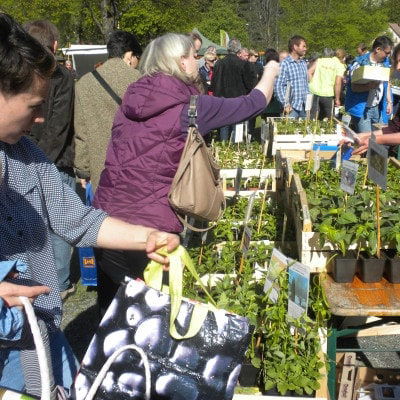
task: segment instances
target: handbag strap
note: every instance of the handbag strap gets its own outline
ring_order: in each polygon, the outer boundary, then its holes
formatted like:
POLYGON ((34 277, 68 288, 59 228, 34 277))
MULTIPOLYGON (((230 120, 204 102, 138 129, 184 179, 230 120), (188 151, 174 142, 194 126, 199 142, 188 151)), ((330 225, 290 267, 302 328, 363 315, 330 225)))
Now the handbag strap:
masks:
POLYGON ((198 96, 196 95, 191 95, 190 97, 189 110, 188 108, 189 123, 189 127, 193 127, 197 128, 196 117, 197 119, 197 109, 196 105, 198 96))
POLYGON ((148 264, 144 272, 144 279, 147 285, 157 290, 161 290, 169 293, 171 300, 170 325, 170 333, 173 338, 178 339, 186 339, 195 336, 200 330, 209 311, 215 311, 216 307, 216 303, 202 282, 189 255, 183 246, 180 246, 169 254, 164 247, 157 252, 168 257, 169 261, 169 287, 162 284, 163 270, 163 266, 159 263, 153 260, 148 264), (189 327, 186 334, 182 335, 176 331, 175 322, 178 316, 182 300, 183 273, 185 266, 205 293, 211 304, 206 304, 198 303, 194 304, 189 327))
POLYGON ((123 352, 127 350, 133 350, 137 352, 141 357, 144 366, 145 372, 145 381, 146 385, 145 394, 145 400, 150 400, 151 388, 151 372, 149 363, 148 358, 144 351, 139 347, 133 344, 123 346, 115 351, 107 360, 101 369, 98 373, 93 383, 84 400, 92 400, 96 394, 98 389, 105 377, 109 369, 114 362, 119 356, 123 352))
POLYGON ((20 295, 20 299, 25 309, 26 314, 31 330, 37 354, 38 361, 39 365, 41 382, 41 400, 51 400, 50 377, 50 368, 48 364, 44 344, 33 308, 33 307, 27 297, 21 296, 20 295))
POLYGON ((92 73, 93 75, 100 84, 107 92, 113 99, 118 105, 121 105, 122 101, 121 99, 109 85, 99 73, 97 70, 92 71, 92 73))

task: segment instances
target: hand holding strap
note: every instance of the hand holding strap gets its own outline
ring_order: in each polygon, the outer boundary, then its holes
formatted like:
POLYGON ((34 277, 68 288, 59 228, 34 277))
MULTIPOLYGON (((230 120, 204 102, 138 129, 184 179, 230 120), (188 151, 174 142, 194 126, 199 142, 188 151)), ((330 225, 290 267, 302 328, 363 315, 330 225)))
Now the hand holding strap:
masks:
POLYGON ((170 254, 164 248, 159 250, 159 253, 169 258, 169 287, 162 286, 163 266, 155 261, 151 261, 146 268, 144 272, 144 278, 147 285, 157 290, 168 291, 171 299, 170 330, 171 336, 176 339, 186 339, 195 336, 200 330, 209 310, 215 310, 216 304, 200 279, 189 255, 184 247, 180 246, 170 254), (193 310, 190 323, 188 330, 185 335, 180 335, 177 331, 175 325, 175 320, 177 319, 182 301, 183 273, 185 266, 196 280, 199 284, 209 299, 211 304, 206 304, 198 303, 194 304, 193 310))

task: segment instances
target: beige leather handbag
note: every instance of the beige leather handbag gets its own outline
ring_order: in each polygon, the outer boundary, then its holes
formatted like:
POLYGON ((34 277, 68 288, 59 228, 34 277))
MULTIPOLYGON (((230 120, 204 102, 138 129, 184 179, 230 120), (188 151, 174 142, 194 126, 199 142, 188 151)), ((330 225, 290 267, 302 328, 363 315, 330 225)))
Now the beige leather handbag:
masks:
POLYGON ((192 217, 196 220, 207 222, 217 221, 221 216, 225 208, 225 199, 220 180, 219 171, 219 167, 197 129, 196 120, 197 113, 196 108, 196 100, 197 96, 191 96, 189 109, 188 113, 189 117, 189 128, 186 143, 175 175, 168 196, 171 207, 176 211, 178 217, 184 225, 195 231, 206 231, 213 226, 203 229, 196 228, 189 224, 182 216, 192 217))

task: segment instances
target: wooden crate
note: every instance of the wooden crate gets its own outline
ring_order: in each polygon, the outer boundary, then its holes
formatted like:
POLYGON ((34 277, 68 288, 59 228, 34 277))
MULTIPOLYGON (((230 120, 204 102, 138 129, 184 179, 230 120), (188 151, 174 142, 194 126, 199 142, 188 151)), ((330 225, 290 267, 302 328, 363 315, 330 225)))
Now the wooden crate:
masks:
MULTIPOLYGON (((275 169, 242 169, 242 174, 241 178, 244 179, 253 178, 268 179, 267 194, 269 195, 276 192, 276 182, 277 176, 280 176, 280 171, 275 169)), ((227 190, 227 180, 233 180, 233 186, 235 185, 235 181, 237 174, 237 169, 220 169, 220 176, 222 180, 222 184, 225 196, 227 197, 231 197, 235 195, 235 190, 227 190)), ((250 197, 255 191, 258 195, 260 193, 264 193, 264 189, 257 190, 240 190, 238 195, 244 197, 250 197)))
POLYGON ((267 149, 266 154, 274 156, 277 150, 296 150, 311 151, 313 147, 313 144, 324 144, 330 146, 335 146, 338 144, 340 137, 336 134, 305 134, 307 135, 299 134, 286 134, 278 132, 277 125, 277 118, 269 118, 263 122, 269 126, 265 129, 266 135, 265 145, 267 149))

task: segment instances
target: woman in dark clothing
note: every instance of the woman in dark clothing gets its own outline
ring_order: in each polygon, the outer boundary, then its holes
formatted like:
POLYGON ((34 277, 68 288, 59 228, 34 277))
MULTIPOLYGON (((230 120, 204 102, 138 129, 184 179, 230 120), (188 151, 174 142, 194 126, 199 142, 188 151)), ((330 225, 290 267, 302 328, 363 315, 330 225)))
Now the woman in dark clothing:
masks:
MULTIPOLYGON (((188 126, 188 109, 191 95, 197 95, 197 122, 200 133, 205 136, 210 130, 226 125, 238 123, 258 113, 265 108, 272 95, 274 81, 279 71, 278 63, 270 62, 264 69, 265 73, 256 87, 249 95, 229 99, 199 94, 199 73, 192 43, 187 36, 176 34, 167 34, 152 41, 145 50, 141 58, 139 69, 144 76, 129 86, 115 118, 105 164, 95 196, 94 205, 125 221, 145 221, 148 226, 165 228, 168 232, 180 232, 184 229, 168 201, 168 193, 184 147, 188 126)), ((141 277, 146 263, 145 254, 138 252, 119 252, 107 250, 98 255, 101 273, 98 291, 100 307, 104 310, 108 305, 124 276, 141 277)))

